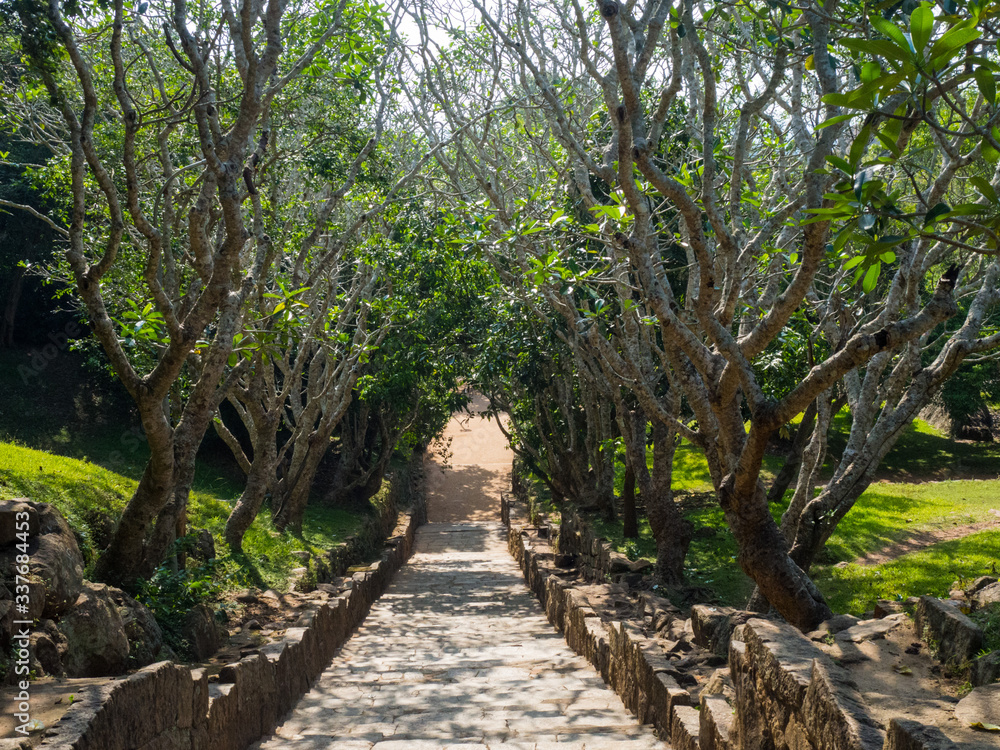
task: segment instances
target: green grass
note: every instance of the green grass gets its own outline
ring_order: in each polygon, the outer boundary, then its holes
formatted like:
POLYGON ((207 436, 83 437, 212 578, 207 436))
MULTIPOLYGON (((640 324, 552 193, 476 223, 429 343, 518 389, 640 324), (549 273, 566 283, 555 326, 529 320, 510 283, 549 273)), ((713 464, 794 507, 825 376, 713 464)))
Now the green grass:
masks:
MULTIPOLYGON (((259 515, 245 537, 245 556, 235 560, 221 540, 226 519, 239 492, 228 480, 202 477, 192 491, 189 507, 189 527, 209 529, 216 539, 219 569, 228 589, 252 584, 285 591, 291 570, 302 564, 292 553, 300 549, 320 553, 361 529, 365 517, 363 513, 312 505, 307 508, 301 538, 275 529, 266 510, 259 515)), ((27 497, 35 501, 52 503, 61 511, 78 536, 88 564, 93 564, 97 550, 93 539, 101 519, 118 517, 138 483, 134 478, 114 472, 92 463, 0 441, 0 499, 27 497)))
POLYGON ((830 562, 850 561, 910 537, 914 531, 942 529, 985 521, 995 517, 988 513, 990 509, 1000 509, 1000 480, 957 480, 914 484, 879 482, 872 485, 859 499, 854 507, 840 523, 826 550, 826 560, 830 562))
MULTIPOLYGON (((877 477, 898 481, 911 481, 918 479, 978 478, 997 478, 1000 473, 1000 443, 956 442, 937 430, 929 424, 918 419, 907 428, 879 466, 877 477)), ((829 455, 839 456, 845 447, 851 421, 849 412, 846 407, 834 418, 829 440, 829 455)), ((832 473, 832 465, 828 459, 826 467, 828 475, 832 473)))
POLYGON ((922 595, 947 596, 951 582, 960 579, 970 581, 976 577, 994 572, 1000 557, 1000 531, 993 530, 977 533, 960 539, 939 543, 928 548, 905 555, 881 565, 865 567, 849 564, 843 567, 825 567, 814 569, 814 578, 835 611, 844 611, 859 614, 871 609, 875 599, 895 599, 922 595))
MULTIPOLYGON (((971 577, 987 573, 1000 559, 1000 532, 985 532, 907 555, 884 565, 833 567, 833 563, 852 561, 910 537, 915 531, 942 529, 991 519, 990 509, 1000 509, 1000 481, 967 479, 918 483, 877 481, 862 495, 834 533, 813 573, 835 610, 859 614, 871 608, 876 598, 892 598, 931 593, 946 595, 950 584, 960 576, 971 577)), ((689 584, 708 589, 718 603, 743 607, 754 586, 735 563, 736 544, 711 493, 711 482, 703 454, 685 442, 677 448, 672 484, 687 517, 696 529, 686 561, 686 574, 689 584)), ((955 443, 919 419, 902 437, 884 463, 887 474, 898 476, 943 475, 943 468, 958 466, 962 473, 986 473, 986 468, 1000 450, 990 444, 955 443)), ((610 540, 617 551, 625 553, 627 541, 622 537, 620 524, 594 519, 595 531, 610 540)), ((642 558, 655 559, 655 544, 647 521, 640 519, 640 539, 635 543, 642 558)), ((850 419, 841 413, 836 420, 841 432, 830 439, 835 451, 841 451, 850 419)), ((781 458, 768 455, 764 467, 765 483, 781 467, 781 458)), ((787 504, 781 503, 771 508, 777 522, 787 504)), ((991 467, 994 477, 999 460, 991 467)))

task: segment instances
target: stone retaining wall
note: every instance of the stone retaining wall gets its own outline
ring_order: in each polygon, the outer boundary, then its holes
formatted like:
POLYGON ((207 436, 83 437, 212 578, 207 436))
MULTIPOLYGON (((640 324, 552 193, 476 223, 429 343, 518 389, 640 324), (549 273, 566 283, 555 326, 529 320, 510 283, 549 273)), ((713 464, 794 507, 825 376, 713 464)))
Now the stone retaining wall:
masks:
POLYGON ((416 454, 408 464, 393 470, 386 478, 387 495, 382 503, 373 498, 374 514, 364 522, 362 529, 328 551, 322 558, 311 560, 309 564, 315 566, 315 582, 329 582, 348 573, 348 569, 361 563, 379 549, 385 540, 393 531, 400 508, 412 506, 417 516, 418 525, 426 522, 426 510, 422 502, 414 502, 422 476, 423 454, 416 454))
MULTIPOLYGON (((661 642, 630 622, 617 621, 590 607, 587 600, 555 565, 555 556, 546 540, 537 540, 520 503, 505 497, 502 502, 501 516, 508 529, 508 546, 523 571, 527 584, 541 601, 550 622, 564 634, 570 647, 587 658, 638 719, 651 725, 678 750, 933 750, 952 746, 935 744, 927 728, 913 721, 893 721, 889 734, 873 718, 847 672, 792 626, 721 608, 696 607, 691 621, 696 644, 707 651, 728 653, 728 670, 722 670, 728 689, 711 694, 706 690, 696 698, 680 686, 661 642)), ((599 580, 604 558, 603 543, 583 527, 570 528, 574 539, 591 542, 590 559, 585 559, 585 579, 599 580)))
POLYGON ((155 663, 126 678, 82 694, 82 705, 70 709, 40 746, 46 750, 244 750, 249 744, 272 732, 280 719, 324 670, 339 647, 387 587, 392 575, 409 559, 422 512, 399 514, 398 522, 379 560, 371 564, 368 570, 353 574, 350 589, 324 603, 307 608, 283 638, 222 669, 216 681, 210 682, 206 671, 168 662, 155 663))

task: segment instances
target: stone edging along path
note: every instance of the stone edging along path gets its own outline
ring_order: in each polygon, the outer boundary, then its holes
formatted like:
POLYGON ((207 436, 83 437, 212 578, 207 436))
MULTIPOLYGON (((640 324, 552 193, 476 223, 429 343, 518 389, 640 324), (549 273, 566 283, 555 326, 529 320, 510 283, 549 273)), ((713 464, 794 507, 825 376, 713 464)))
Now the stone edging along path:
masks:
POLYGON ((424 514, 419 510, 399 514, 397 524, 380 558, 365 570, 354 573, 350 588, 327 602, 306 608, 281 640, 262 646, 259 651, 221 669, 217 682, 210 682, 206 670, 169 662, 155 663, 121 680, 94 689, 79 706, 70 710, 48 734, 39 748, 55 750, 241 750, 272 731, 280 719, 307 690, 382 593, 397 570, 406 562, 413 550, 415 532, 424 514))
POLYGON ((798 631, 785 623, 753 617, 750 613, 723 614, 722 608, 695 606, 690 621, 681 623, 679 613, 654 612, 654 617, 674 617, 674 625, 693 634, 694 648, 704 656, 725 654, 729 666, 711 675, 717 689, 709 690, 705 683, 688 691, 680 686, 680 662, 700 662, 699 656, 672 662, 665 654, 664 642, 648 636, 638 624, 592 606, 587 594, 557 572, 548 539, 538 539, 521 504, 504 496, 500 513, 508 532, 508 546, 551 623, 564 634, 568 645, 589 660, 640 721, 654 725, 676 750, 983 750, 1000 746, 995 737, 983 736, 974 743, 950 741, 939 729, 904 717, 892 718, 887 727, 876 721, 848 672, 798 631))

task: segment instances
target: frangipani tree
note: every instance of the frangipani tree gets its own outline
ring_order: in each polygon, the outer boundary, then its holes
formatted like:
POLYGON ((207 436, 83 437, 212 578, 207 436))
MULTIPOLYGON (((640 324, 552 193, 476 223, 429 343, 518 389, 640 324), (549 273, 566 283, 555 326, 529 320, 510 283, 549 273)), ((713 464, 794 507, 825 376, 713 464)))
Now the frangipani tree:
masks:
MULTIPOLYGON (((477 27, 453 33, 467 61, 460 73, 450 70, 460 55, 436 47, 428 33, 414 67, 420 83, 413 98, 430 139, 456 134, 456 145, 438 161, 454 195, 486 199, 474 218, 481 232, 474 242, 493 254, 538 315, 559 315, 563 339, 611 385, 631 391, 648 416, 703 450, 721 507, 739 545, 738 561, 767 601, 792 623, 808 629, 827 617, 830 610, 806 573, 812 557, 873 476, 877 462, 962 359, 999 343, 990 322, 998 294, 995 232, 995 34, 992 5, 923 5, 877 13, 845 2, 699 4, 693 0, 508 2, 488 5, 474 0, 477 27), (794 502, 780 529, 771 516, 760 468, 769 438, 812 405, 819 416, 794 502), (791 325, 808 326, 814 360, 801 378, 784 389, 765 389, 757 365, 791 325), (811 491, 835 392, 843 389, 855 421, 835 477, 816 499, 811 491)), ((435 22, 429 5, 415 13, 427 28, 435 22)))
MULTIPOLYGON (((275 1, 192 7, 183 0, 84 6, 51 2, 21 2, 4 10, 21 28, 21 51, 31 67, 23 74, 41 83, 40 87, 21 86, 6 112, 23 138, 42 131, 63 159, 49 163, 53 181, 64 177, 68 198, 63 217, 70 282, 115 374, 135 400, 150 450, 148 465, 97 565, 100 579, 125 584, 157 567, 182 529, 196 452, 217 408, 252 360, 231 355, 261 286, 267 286, 286 249, 274 246, 272 235, 287 218, 279 195, 258 190, 282 152, 280 126, 296 118, 290 111, 317 101, 324 94, 295 84, 306 78, 338 91, 347 82, 361 94, 367 69, 378 64, 386 20, 378 5, 345 1, 305 5, 275 1)), ((309 257, 313 247, 299 243, 293 265, 309 257)), ((319 238, 327 231, 321 209, 312 223, 319 238)), ((364 138, 354 155, 374 146, 364 138)))

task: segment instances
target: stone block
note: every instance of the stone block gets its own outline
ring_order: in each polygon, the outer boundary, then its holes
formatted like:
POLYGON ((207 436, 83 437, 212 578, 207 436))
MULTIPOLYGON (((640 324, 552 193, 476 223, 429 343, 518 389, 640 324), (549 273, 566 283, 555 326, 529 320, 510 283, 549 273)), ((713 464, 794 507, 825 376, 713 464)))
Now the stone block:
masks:
POLYGON ((817 750, 881 750, 884 740, 884 736, 876 721, 870 714, 861 695, 845 670, 816 658, 813 664, 812 678, 803 703, 801 715, 805 729, 817 750))
POLYGON ((975 688, 958 703, 955 708, 955 716, 963 725, 968 726, 974 723, 1000 725, 1000 684, 993 684, 975 688))
POLYGON ((970 683, 974 686, 988 685, 1000 680, 1000 650, 997 650, 973 660, 970 669, 970 683))
POLYGON ((733 710, 728 701, 719 696, 712 696, 702 695, 700 701, 700 721, 699 730, 700 750, 731 750, 730 736, 734 722, 733 710))
POLYGON ((727 655, 729 642, 736 627, 745 623, 756 616, 752 613, 727 607, 703 605, 695 605, 691 610, 691 623, 696 644, 721 656, 727 655))
POLYGON ((700 730, 700 713, 696 708, 688 706, 679 706, 674 709, 670 737, 673 750, 700 750, 699 734, 700 730))
POLYGON ((958 750, 957 746, 937 727, 924 725, 912 720, 893 718, 890 723, 885 744, 883 750, 958 750))
POLYGON ((878 599, 876 603, 874 611, 874 617, 880 619, 892 614, 896 614, 904 612, 904 607, 902 602, 894 600, 878 599))
POLYGON ((981 629, 953 605, 931 596, 921 596, 916 609, 914 623, 917 637, 936 644, 940 661, 958 663, 968 660, 982 648, 983 634, 981 629))
POLYGON ((762 700, 772 701, 783 705, 790 711, 798 711, 812 679, 813 660, 824 657, 824 653, 813 644, 791 625, 752 618, 746 625, 744 635, 746 646, 746 655, 759 686, 767 693, 760 696, 762 700))

